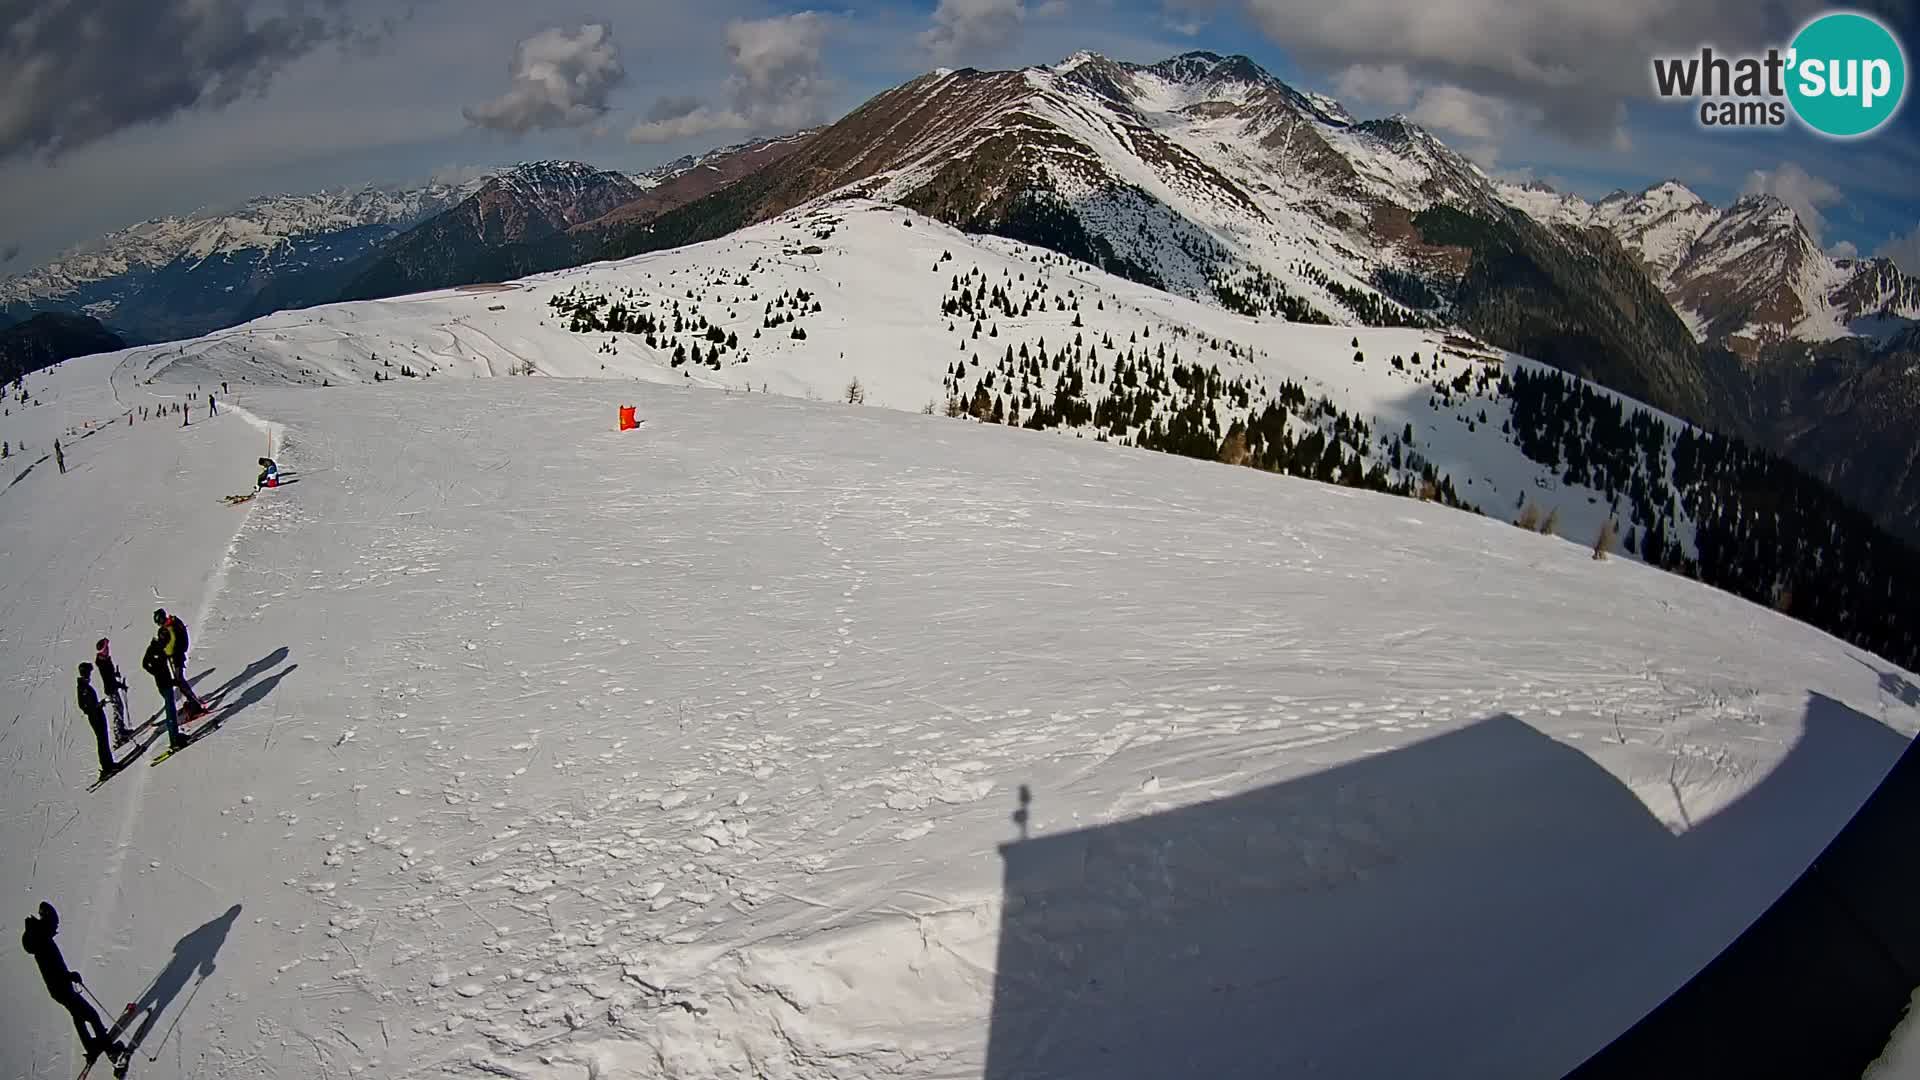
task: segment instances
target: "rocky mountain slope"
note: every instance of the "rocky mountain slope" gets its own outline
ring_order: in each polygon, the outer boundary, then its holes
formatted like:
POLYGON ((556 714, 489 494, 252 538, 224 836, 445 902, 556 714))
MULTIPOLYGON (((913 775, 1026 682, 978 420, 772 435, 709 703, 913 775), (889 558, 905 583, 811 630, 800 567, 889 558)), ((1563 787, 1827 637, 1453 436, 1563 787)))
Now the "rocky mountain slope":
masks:
MULTIPOLYGON (((1243 311, 1319 323, 1420 326, 1456 322, 1502 346, 1544 353, 1548 361, 1677 412, 1698 417, 1708 413, 1707 385, 1691 335, 1615 239, 1602 230, 1541 224, 1509 205, 1482 171, 1404 117, 1358 122, 1334 101, 1294 89, 1244 58, 1194 52, 1153 65, 1128 64, 1084 52, 1058 65, 1014 71, 939 70, 879 95, 806 142, 780 165, 614 238, 596 255, 619 257, 712 238, 830 193, 867 196, 914 208, 958 227, 1032 242, 1149 285, 1243 311)), ((565 264, 551 254, 531 253, 517 264, 528 272, 565 264)))
POLYGON ((1774 448, 1909 541, 1920 544, 1920 373, 1914 332, 1920 318, 1920 281, 1885 259, 1835 258, 1821 251, 1793 209, 1771 195, 1745 195, 1724 208, 1715 207, 1677 181, 1669 180, 1635 194, 1617 192, 1595 204, 1540 186, 1502 188, 1503 197, 1541 222, 1605 228, 1636 256, 1697 336, 1709 374, 1713 426, 1774 448))
POLYGON ((1668 180, 1635 194, 1616 192, 1596 204, 1540 186, 1501 185, 1502 198, 1546 224, 1604 227, 1640 260, 1702 344, 1725 348, 1748 361, 1758 360, 1770 347, 1789 342, 1831 342, 1858 336, 1882 340, 1920 316, 1920 279, 1901 272, 1889 259, 1836 258, 1823 253, 1792 208, 1772 195, 1746 195, 1719 209, 1677 181, 1668 180))
POLYGON ((490 179, 470 197, 379 249, 367 263, 356 267, 339 295, 347 299, 387 296, 469 282, 491 251, 563 234, 570 228, 602 216, 642 196, 643 188, 627 175, 572 161, 527 162, 490 179))
MULTIPOLYGON (((194 336, 258 314, 256 295, 278 281, 353 262, 412 225, 454 205, 478 188, 478 181, 457 185, 435 183, 413 188, 364 188, 256 198, 233 210, 152 219, 118 231, 42 267, 0 281, 0 309, 19 319, 44 310, 90 314, 135 340, 155 341, 194 336)), ((286 288, 281 295, 289 301, 325 299, 286 288)))
POLYGON ((807 140, 809 131, 779 138, 756 140, 682 158, 645 173, 632 175, 603 171, 579 162, 547 162, 518 166, 459 204, 371 253, 343 277, 334 291, 336 299, 372 299, 432 288, 496 281, 587 260, 609 234, 627 229, 728 186, 747 175, 781 161, 807 140))

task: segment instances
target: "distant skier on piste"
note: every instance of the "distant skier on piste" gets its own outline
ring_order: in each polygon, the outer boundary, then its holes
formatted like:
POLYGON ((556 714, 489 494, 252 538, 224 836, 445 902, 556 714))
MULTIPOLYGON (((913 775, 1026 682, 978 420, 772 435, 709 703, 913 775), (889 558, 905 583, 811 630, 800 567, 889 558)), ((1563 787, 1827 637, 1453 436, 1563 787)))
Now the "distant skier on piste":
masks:
POLYGON ((116 664, 111 656, 109 639, 103 638, 97 641, 94 665, 100 674, 106 699, 113 709, 117 744, 124 744, 133 737, 126 723, 128 685, 120 675, 116 664))
POLYGON ((161 639, 157 634, 150 642, 142 658, 142 668, 153 678, 158 692, 162 698, 170 749, 178 749, 186 744, 180 733, 178 715, 173 692, 174 679, 161 639))
POLYGON ((207 708, 188 681, 186 671, 189 640, 187 629, 182 621, 162 608, 154 611, 154 621, 158 629, 155 637, 160 643, 175 684, 184 696, 186 718, 191 720, 206 712, 207 708))
POLYGON ((104 780, 115 770, 115 764, 109 738, 106 710, 93 687, 91 675, 93 668, 92 663, 84 662, 78 666, 77 701, 94 734, 99 761, 100 778, 104 780))
POLYGON ((126 1053, 126 1047, 116 1040, 110 1040, 108 1028, 77 988, 84 985, 81 976, 68 968, 60 949, 54 940, 59 924, 58 914, 50 903, 41 901, 37 915, 26 916, 22 942, 23 949, 34 958, 47 989, 54 1002, 66 1008, 71 1015, 89 1061, 105 1051, 118 1058, 126 1053))

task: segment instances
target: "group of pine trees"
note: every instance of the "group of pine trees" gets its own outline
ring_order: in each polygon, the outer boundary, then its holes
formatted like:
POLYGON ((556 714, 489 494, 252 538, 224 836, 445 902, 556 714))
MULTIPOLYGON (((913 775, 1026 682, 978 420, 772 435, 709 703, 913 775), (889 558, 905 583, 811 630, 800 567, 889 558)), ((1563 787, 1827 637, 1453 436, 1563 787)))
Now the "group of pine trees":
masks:
MULTIPOLYGON (((696 365, 720 369, 731 351, 733 364, 747 362, 737 331, 724 329, 698 310, 706 291, 687 288, 684 309, 680 298, 664 300, 664 307, 626 287, 616 299, 577 286, 549 298, 548 305, 572 332, 583 334, 627 334, 637 337, 650 349, 668 353, 671 366, 696 365)), ((761 327, 752 333, 758 339, 766 331, 788 326, 787 337, 804 341, 807 334, 799 322, 804 316, 824 311, 819 299, 807 290, 795 288, 764 301, 761 327)), ((743 274, 735 278, 713 280, 705 284, 750 289, 748 277, 743 274)), ((762 302, 757 292, 749 292, 744 298, 735 297, 732 304, 762 302)), ((729 306, 728 318, 737 318, 737 306, 729 306)), ((614 352, 612 344, 602 344, 602 353, 614 352)))
POLYGON ((1642 408, 1628 409, 1619 398, 1559 373, 1519 371, 1510 376, 1514 442, 1528 458, 1561 473, 1564 481, 1597 488, 1618 506, 1627 523, 1622 545, 1652 564, 1782 611, 1911 669, 1920 664, 1920 618, 1910 600, 1920 588, 1920 563, 1909 548, 1819 482, 1780 457, 1729 438, 1675 426, 1642 408), (1681 534, 1686 522, 1692 525, 1691 553, 1681 534))
MULTIPOLYGON (((1150 322, 1117 343, 1111 331, 1092 337, 1077 329, 1071 341, 1050 347, 1043 335, 1037 343, 1001 344, 991 365, 982 362, 983 342, 999 338, 999 319, 1018 319, 1053 299, 1055 311, 1078 311, 1082 297, 1050 295, 1044 277, 1029 286, 1023 273, 998 282, 976 268, 952 277, 940 307, 966 356, 952 363, 944 376, 947 415, 1038 430, 1091 430, 1095 439, 1465 506, 1451 481, 1413 448, 1411 427, 1377 439, 1367 421, 1343 412, 1324 397, 1310 401, 1303 387, 1290 382, 1274 389, 1253 377, 1224 374, 1218 365, 1186 360, 1164 340, 1154 341, 1150 322)), ((1235 358, 1250 358, 1255 350, 1228 340, 1199 334, 1198 345, 1235 358)), ((1106 308, 1105 298, 1095 298, 1095 309, 1106 308)), ((936 271, 951 258, 943 254, 936 271)))

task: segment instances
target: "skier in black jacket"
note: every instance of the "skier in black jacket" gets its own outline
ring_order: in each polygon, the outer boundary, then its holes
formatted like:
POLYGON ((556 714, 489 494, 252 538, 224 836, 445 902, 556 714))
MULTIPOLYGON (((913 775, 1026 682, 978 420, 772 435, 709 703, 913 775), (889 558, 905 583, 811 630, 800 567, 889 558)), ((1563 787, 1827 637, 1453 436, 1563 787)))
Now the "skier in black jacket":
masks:
POLYGON ((91 726, 95 737, 100 766, 100 775, 103 780, 114 771, 115 765, 109 739, 106 711, 92 684, 91 675, 93 664, 83 662, 78 666, 77 703, 91 726))
POLYGON ((106 700, 113 708, 116 739, 120 745, 131 740, 132 734, 126 725, 127 697, 128 685, 120 675, 110 653, 110 643, 106 637, 96 642, 96 656, 94 664, 101 677, 106 700))
POLYGON ((58 914, 49 902, 41 901, 37 916, 27 916, 22 937, 23 949, 35 959, 50 997, 69 1011, 89 1060, 106 1050, 116 1057, 126 1053, 124 1045, 116 1040, 109 1043, 109 1030, 92 1007, 77 989, 82 983, 81 976, 68 968, 54 937, 58 929, 58 914))

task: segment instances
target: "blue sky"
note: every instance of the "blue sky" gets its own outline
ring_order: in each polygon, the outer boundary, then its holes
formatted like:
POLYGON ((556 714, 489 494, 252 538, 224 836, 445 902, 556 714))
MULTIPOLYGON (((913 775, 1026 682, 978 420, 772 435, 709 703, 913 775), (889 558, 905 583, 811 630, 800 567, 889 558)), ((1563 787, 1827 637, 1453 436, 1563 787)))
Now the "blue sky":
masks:
MULTIPOLYGON (((937 66, 1007 67, 1055 61, 1083 48, 1144 62, 1192 49, 1246 54, 1294 85, 1335 94, 1358 116, 1406 112, 1495 173, 1545 181, 1590 197, 1675 176, 1718 204, 1749 190, 1771 190, 1797 207, 1827 247, 1892 253, 1920 272, 1920 203, 1912 180, 1920 163, 1920 110, 1908 106, 1890 127, 1862 141, 1839 143, 1797 130, 1738 133, 1700 130, 1689 107, 1651 101, 1647 71, 1652 55, 1779 45, 1818 7, 1803 0, 1695 0, 1679 8, 1663 0, 1377 0, 951 0, 806 6, 751 0, 591 0, 532 5, 516 0, 412 0, 410 7, 372 0, 66 0, 22 34, 0 42, 0 127, 1 272, 19 271, 106 230, 150 216, 232 204, 256 194, 371 182, 403 182, 521 160, 564 156, 616 168, 643 168, 690 151, 839 116, 871 95, 937 66), (80 48, 77 28, 89 17, 110 28, 109 41, 80 48), (555 70, 571 80, 557 89, 538 78, 555 70)), ((1872 0, 1906 40, 1920 40, 1910 0, 1872 0)))

